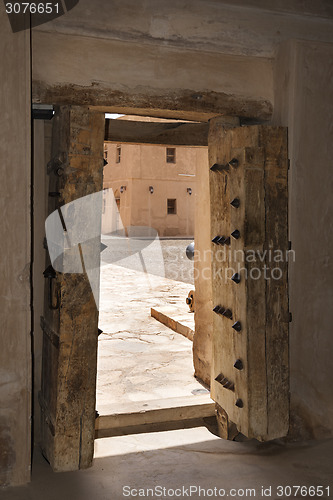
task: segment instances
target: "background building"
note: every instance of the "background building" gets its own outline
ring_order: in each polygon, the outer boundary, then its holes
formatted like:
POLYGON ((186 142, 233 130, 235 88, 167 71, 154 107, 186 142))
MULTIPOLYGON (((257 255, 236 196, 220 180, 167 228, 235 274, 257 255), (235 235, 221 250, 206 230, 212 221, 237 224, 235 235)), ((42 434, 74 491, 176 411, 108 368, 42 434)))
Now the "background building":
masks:
POLYGON ((129 226, 149 226, 158 231, 159 236, 180 237, 194 237, 194 229, 196 186, 195 174, 197 168, 207 166, 207 147, 193 147, 128 144, 121 144, 106 142, 105 147, 105 158, 108 163, 104 169, 104 179, 103 183, 104 191, 102 230, 104 234, 129 226))

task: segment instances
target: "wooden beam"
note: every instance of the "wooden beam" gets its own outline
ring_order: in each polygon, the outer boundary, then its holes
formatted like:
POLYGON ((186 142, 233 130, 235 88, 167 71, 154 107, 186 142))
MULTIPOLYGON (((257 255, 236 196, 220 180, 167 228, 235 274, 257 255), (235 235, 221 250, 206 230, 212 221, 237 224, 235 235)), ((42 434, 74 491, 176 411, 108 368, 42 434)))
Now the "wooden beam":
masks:
POLYGON ((215 404, 210 398, 208 394, 200 396, 191 396, 179 398, 174 398, 145 402, 132 402, 121 407, 116 413, 112 413, 112 407, 103 407, 99 408, 100 415, 97 417, 95 427, 95 437, 110 437, 116 435, 121 435, 142 432, 151 432, 159 430, 169 430, 178 428, 195 427, 204 424, 202 419, 215 416, 215 404))
POLYGON ((177 309, 167 306, 161 306, 158 308, 151 308, 151 316, 177 333, 182 335, 192 341, 194 337, 194 333, 193 329, 189 326, 185 324, 187 320, 188 321, 184 314, 177 312, 177 309))
POLYGON ((206 427, 215 435, 219 436, 216 421, 216 417, 212 415, 213 416, 193 419, 185 419, 178 421, 166 421, 148 424, 141 424, 130 426, 122 426, 114 428, 100 430, 96 430, 95 435, 95 439, 105 438, 110 437, 128 435, 145 433, 169 431, 173 430, 186 429, 198 427, 206 427))
POLYGON ((208 146, 208 123, 200 123, 172 122, 168 123, 162 122, 151 122, 120 120, 106 119, 105 134, 105 141, 140 144, 143 143, 166 145, 197 146, 208 146))

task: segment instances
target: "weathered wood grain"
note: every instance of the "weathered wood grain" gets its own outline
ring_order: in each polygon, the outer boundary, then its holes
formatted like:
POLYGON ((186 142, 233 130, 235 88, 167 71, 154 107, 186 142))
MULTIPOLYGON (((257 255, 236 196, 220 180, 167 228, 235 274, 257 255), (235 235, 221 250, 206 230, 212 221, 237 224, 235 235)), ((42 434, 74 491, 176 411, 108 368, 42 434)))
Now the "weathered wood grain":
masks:
MULTIPOLYGON (((89 467, 92 463, 95 426, 95 397, 97 362, 97 344, 98 312, 87 275, 57 272, 53 289, 60 302, 60 307, 54 310, 49 308, 48 291, 48 282, 45 287, 44 327, 41 400, 42 416, 42 443, 43 451, 55 471, 66 471, 89 467), (54 332, 59 338, 58 346, 51 342, 50 331, 54 332)), ((67 106, 58 108, 54 120, 52 154, 53 159, 60 156, 66 158, 65 170, 59 178, 51 168, 49 178, 49 192, 60 192, 60 197, 49 197, 49 213, 54 212, 58 207, 84 196, 102 190, 104 124, 104 115, 84 108, 67 106)), ((99 258, 100 242, 96 241, 91 248, 99 258)))
POLYGON ((211 393, 213 398, 244 435, 265 441, 286 435, 288 431, 289 411, 288 328, 288 299, 286 254, 288 247, 287 204, 287 129, 261 126, 244 127, 224 130, 211 124, 209 135, 209 148, 210 164, 218 163, 225 165, 235 157, 239 162, 237 168, 230 167, 224 172, 210 172, 211 218, 211 238, 217 235, 229 237, 236 228, 241 233, 238 240, 231 236, 230 245, 220 246, 212 245, 212 276, 213 306, 219 305, 232 311, 232 320, 214 312, 212 379, 211 393), (224 387, 216 378, 221 374, 235 386, 233 390, 224 387), (284 256, 282 262, 271 262, 277 250, 284 256), (236 320, 241 322, 241 331, 237 332, 231 327, 236 320), (240 206, 236 209, 229 204, 235 198, 240 199, 240 206), (279 279, 273 279, 271 272, 277 266, 279 270, 279 279), (240 283, 236 284, 230 278, 235 273, 240 274, 240 283), (239 370, 234 367, 235 360, 242 360, 243 367, 239 370), (241 400, 241 407, 236 405, 236 400, 241 400))

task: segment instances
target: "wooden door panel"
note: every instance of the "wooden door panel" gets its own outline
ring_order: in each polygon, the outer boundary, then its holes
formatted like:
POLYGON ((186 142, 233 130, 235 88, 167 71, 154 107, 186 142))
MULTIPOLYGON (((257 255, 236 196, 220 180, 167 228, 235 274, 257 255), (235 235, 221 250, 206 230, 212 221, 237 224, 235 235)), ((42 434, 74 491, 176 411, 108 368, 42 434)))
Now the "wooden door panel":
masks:
POLYGON ((289 325, 287 275, 288 226, 287 179, 288 164, 287 147, 287 129, 280 127, 256 126, 225 129, 211 122, 209 137, 209 154, 210 166, 216 165, 210 171, 211 222, 212 248, 212 282, 214 311, 212 376, 211 395, 243 435, 264 441, 286 435, 289 423, 289 393, 288 336, 289 325), (280 262, 275 261, 276 252, 284 257, 280 262), (216 242, 217 235, 225 238, 216 242))
MULTIPOLYGON (((95 402, 97 359, 98 311, 86 271, 80 274, 61 272, 57 264, 53 279, 46 276, 44 306, 44 315, 41 319, 43 335, 42 386, 40 397, 42 420, 42 444, 43 452, 55 471, 67 471, 88 467, 92 463, 95 426, 95 402)), ((48 166, 49 178, 49 214, 77 199, 102 190, 103 176, 104 115, 79 107, 64 106, 57 109, 56 115, 53 119, 52 160, 48 166)), ((100 241, 96 237, 87 247, 98 260, 100 249, 100 241)), ((64 234, 67 234, 66 222, 63 216, 64 234)), ((101 221, 102 203, 97 219, 101 221)), ((82 221, 73 219, 77 223, 82 225, 82 221)), ((74 206, 73 217, 77 217, 74 206)), ((47 266, 51 264, 48 257, 47 266)), ((52 265, 49 271, 52 275, 52 265)))

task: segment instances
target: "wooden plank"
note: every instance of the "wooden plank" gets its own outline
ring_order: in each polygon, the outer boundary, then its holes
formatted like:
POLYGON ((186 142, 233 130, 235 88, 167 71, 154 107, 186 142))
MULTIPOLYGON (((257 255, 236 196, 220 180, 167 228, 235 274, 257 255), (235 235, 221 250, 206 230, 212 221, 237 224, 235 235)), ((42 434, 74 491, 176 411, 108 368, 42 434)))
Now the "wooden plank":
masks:
POLYGON ((146 143, 150 144, 167 145, 196 146, 208 146, 208 123, 200 123, 172 122, 165 123, 161 122, 150 122, 122 120, 106 119, 105 130, 105 141, 138 144, 146 143))
POLYGON ((98 409, 100 414, 96 420, 96 431, 99 437, 104 436, 108 433, 114 433, 118 429, 122 430, 137 427, 141 427, 148 431, 158 425, 166 426, 167 424, 178 423, 182 426, 186 422, 213 416, 215 415, 215 405, 208 395, 192 396, 149 401, 147 402, 132 402, 129 404, 118 407, 116 413, 112 413, 113 406, 103 406, 98 409))
POLYGON ((238 159, 238 167, 228 169, 222 173, 210 171, 211 201, 211 220, 212 238, 217 235, 228 236, 236 229, 241 233, 238 239, 231 237, 230 245, 222 247, 213 245, 212 273, 213 305, 219 305, 232 311, 232 321, 219 314, 214 314, 212 379, 212 397, 225 412, 230 420, 236 423, 239 431, 246 435, 263 441, 287 435, 289 414, 288 371, 288 303, 286 250, 287 246, 287 152, 286 129, 258 126, 237 128, 227 131, 211 126, 209 138, 210 163, 226 164, 233 158, 238 159), (267 273, 272 267, 270 251, 282 251, 285 260, 278 263, 279 279, 272 279, 267 273), (229 390, 215 379, 220 374, 219 380, 229 379, 235 390, 229 390), (235 273, 239 273, 241 281, 238 285, 229 278, 235 273), (241 201, 238 208, 231 207, 230 202, 236 197, 241 201), (236 321, 241 322, 241 331, 237 332, 231 326, 236 321), (243 367, 239 370, 234 367, 236 360, 241 360, 243 367), (224 252, 224 261, 218 255, 224 252))
POLYGON ((40 325, 43 332, 48 338, 53 345, 57 348, 59 348, 59 334, 51 329, 47 324, 43 316, 40 320, 40 325))
MULTIPOLYGON (((270 101, 260 97, 236 96, 232 93, 207 91, 194 92, 190 90, 184 90, 156 89, 148 88, 145 94, 138 92, 137 88, 132 91, 122 91, 106 84, 97 88, 94 84, 86 86, 69 83, 62 83, 56 84, 34 79, 32 83, 33 103, 43 103, 47 104, 51 102, 57 105, 67 105, 88 106, 104 112, 132 115, 151 116, 174 119, 206 121, 219 115, 227 115, 266 121, 271 120, 273 107, 270 101)), ((48 39, 48 44, 53 44, 53 39, 48 39)))
POLYGON ((288 432, 289 424, 289 313, 288 290, 288 263, 286 257, 288 250, 288 144, 287 129, 282 127, 261 127, 261 141, 265 144, 265 180, 266 236, 265 249, 268 251, 272 249, 279 249, 283 255, 283 260, 275 261, 277 254, 270 261, 270 267, 273 273, 270 280, 266 280, 266 340, 268 391, 269 396, 268 401, 269 426, 268 433, 272 436, 284 435, 288 432))
POLYGON ((174 430, 194 428, 197 427, 207 427, 212 433, 216 432, 216 417, 212 415, 213 416, 208 417, 189 419, 183 419, 175 421, 166 421, 154 423, 120 427, 98 430, 95 433, 95 439, 118 436, 156 432, 162 432, 174 430))
POLYGON ((182 335, 192 341, 194 337, 194 331, 188 326, 182 322, 182 317, 179 313, 179 311, 177 315, 177 310, 172 310, 174 309, 168 307, 164 308, 162 307, 157 308, 151 308, 151 316, 158 320, 160 322, 177 333, 182 335))
MULTIPOLYGON (((51 420, 56 424, 58 381, 59 345, 56 349, 48 336, 43 334, 42 361, 41 390, 40 401, 43 401, 41 420, 41 444, 43 453, 48 459, 52 465, 52 458, 55 452, 55 432, 51 432, 48 421, 51 420), (46 413, 43 408, 47 408, 46 413)), ((51 158, 55 158, 62 152, 68 151, 68 146, 70 115, 69 107, 60 109, 55 115, 52 121, 52 131, 51 158)), ((48 296, 49 290, 49 285, 48 280, 45 280, 44 293, 44 320, 49 330, 55 333, 60 338, 59 334, 60 326, 60 309, 52 309, 48 307, 49 300, 48 296)), ((58 192, 59 178, 54 174, 49 176, 49 181, 48 192, 58 192)), ((54 197, 48 196, 48 214, 52 213, 59 207, 59 199, 54 197)), ((58 290, 59 286, 59 274, 54 280, 54 285, 58 290)), ((46 258, 45 267, 50 266, 50 259, 46 251, 46 258)))
MULTIPOLYGON (((233 337, 231 326, 231 321, 212 312, 213 320, 212 356, 211 396, 217 404, 228 413, 228 418, 232 419, 230 410, 234 405, 235 396, 233 392, 225 388, 215 380, 220 374, 234 383, 234 372, 232 360, 234 358, 233 337)), ((210 188, 211 228, 211 239, 218 235, 223 236, 230 236, 230 212, 229 207, 230 199, 230 184, 227 174, 210 172, 209 176, 210 188)), ((232 295, 233 291, 230 281, 226 279, 225 273, 229 266, 227 247, 217 246, 211 243, 212 255, 212 292, 213 306, 220 305, 229 308, 233 301, 232 295)), ((231 159, 231 135, 226 128, 217 121, 211 119, 209 134, 209 167, 216 163, 223 164, 231 159)))
MULTIPOLYGON (((61 306, 55 310, 49 308, 48 293, 48 282, 45 287, 44 313, 45 321, 49 331, 59 338, 58 349, 52 344, 50 335, 44 334, 42 386, 41 400, 43 401, 42 424, 43 433, 42 440, 43 451, 55 471, 66 471, 89 467, 92 463, 95 426, 95 400, 97 361, 97 343, 98 313, 87 274, 74 274, 57 272, 54 285, 58 290, 61 306), (51 433, 49 421, 55 426, 51 433)), ((64 169, 61 176, 56 175, 55 170, 49 167, 50 191, 60 193, 60 197, 50 197, 49 212, 51 213, 59 207, 84 196, 102 190, 104 127, 104 115, 78 107, 62 107, 57 110, 54 120, 52 158, 61 157, 65 159, 64 169)), ((90 246, 99 260, 100 248, 100 240, 90 246)))

